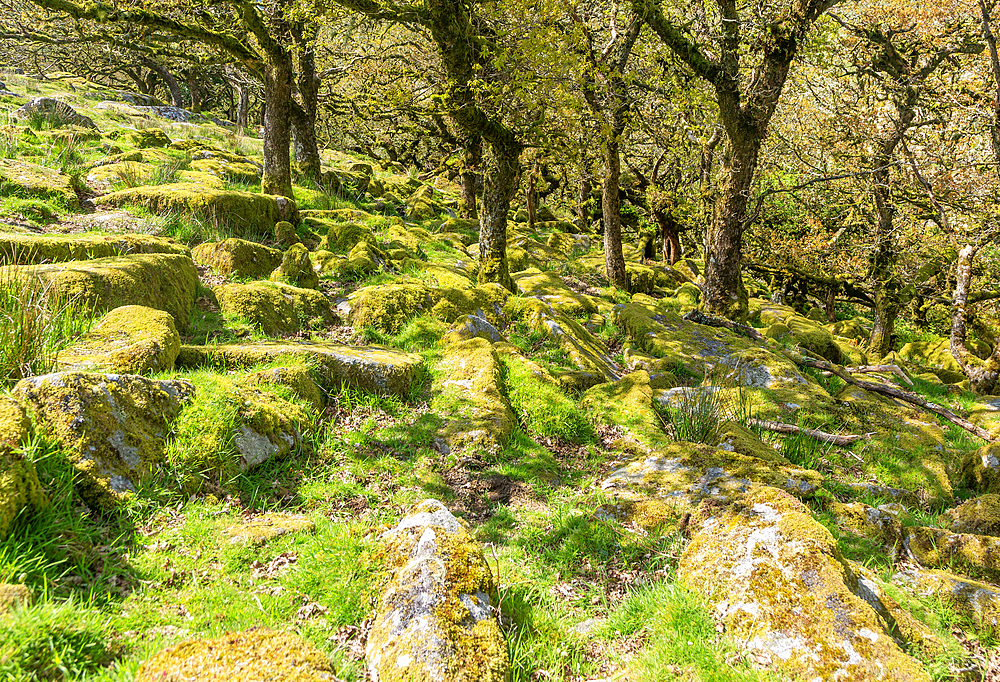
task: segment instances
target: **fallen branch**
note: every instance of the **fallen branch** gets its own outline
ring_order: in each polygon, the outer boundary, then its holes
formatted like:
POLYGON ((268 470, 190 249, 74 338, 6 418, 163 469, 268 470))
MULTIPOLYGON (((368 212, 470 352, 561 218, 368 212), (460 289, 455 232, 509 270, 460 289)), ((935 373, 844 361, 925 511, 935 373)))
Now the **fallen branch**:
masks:
POLYGON ((810 429, 784 423, 755 419, 751 419, 748 423, 772 432, 791 434, 803 434, 824 442, 839 446, 848 446, 860 440, 870 438, 874 433, 859 435, 840 435, 827 433, 816 429, 810 429))
POLYGON ((851 367, 846 367, 845 371, 849 373, 891 373, 897 376, 908 384, 912 386, 913 382, 907 374, 898 365, 890 364, 885 365, 867 365, 851 367))
POLYGON ((867 391, 877 393, 912 404, 939 415, 967 431, 988 442, 995 442, 988 431, 960 417, 951 411, 927 400, 919 395, 902 389, 856 379, 829 363, 815 360, 804 360, 800 364, 807 367, 811 367, 830 372, 850 384, 854 385, 867 391))
POLYGON ((765 341, 765 337, 757 330, 751 327, 737 323, 727 319, 710 316, 696 309, 690 311, 682 317, 684 319, 699 324, 709 326, 725 328, 738 334, 760 341, 765 341))

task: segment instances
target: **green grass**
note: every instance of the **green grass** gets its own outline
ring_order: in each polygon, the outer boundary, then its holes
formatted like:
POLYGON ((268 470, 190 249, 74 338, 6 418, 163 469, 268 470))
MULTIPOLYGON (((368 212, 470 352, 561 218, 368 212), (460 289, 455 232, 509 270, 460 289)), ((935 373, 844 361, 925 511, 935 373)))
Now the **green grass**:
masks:
POLYGON ((516 356, 503 356, 502 361, 505 372, 504 383, 506 387, 506 395, 514 412, 527 430, 540 437, 553 437, 575 443, 587 442, 593 440, 593 430, 586 416, 573 399, 566 395, 564 391, 548 377, 544 380, 536 375, 536 370, 516 356))
POLYGON ((14 269, 0 264, 0 386, 12 383, 25 377, 47 373, 53 369, 57 353, 89 329, 93 321, 92 309, 84 302, 55 295, 39 280, 21 275, 14 269))

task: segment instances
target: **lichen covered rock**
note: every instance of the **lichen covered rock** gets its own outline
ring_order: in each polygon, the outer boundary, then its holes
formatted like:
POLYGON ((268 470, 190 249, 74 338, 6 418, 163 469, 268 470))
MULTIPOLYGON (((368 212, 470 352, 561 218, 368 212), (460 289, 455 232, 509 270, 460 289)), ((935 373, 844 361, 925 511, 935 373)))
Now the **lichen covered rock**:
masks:
POLYGON ((44 426, 66 451, 80 474, 76 489, 84 500, 99 508, 112 508, 119 499, 151 480, 156 470, 165 464, 164 443, 170 423, 193 396, 194 387, 185 380, 157 381, 134 375, 63 372, 24 379, 15 386, 14 393, 26 406, 34 421, 44 426))
POLYGON ((506 644, 492 611, 497 600, 495 584, 482 550, 463 523, 454 517, 439 501, 424 500, 396 527, 379 537, 386 563, 392 571, 389 584, 383 593, 366 649, 366 659, 372 682, 503 682, 509 678, 509 666, 506 644))
POLYGON ((607 381, 616 381, 620 378, 622 371, 607 349, 606 345, 586 328, 567 314, 537 298, 511 299, 507 309, 512 317, 519 317, 527 322, 529 327, 555 339, 572 363, 583 373, 592 377, 585 382, 587 387, 607 381))
POLYGON ((756 661, 799 679, 868 681, 892 679, 902 682, 930 680, 919 663, 901 651, 874 609, 850 588, 857 589, 858 580, 841 556, 835 540, 825 528, 812 519, 807 507, 791 496, 769 487, 756 487, 737 503, 726 507, 705 501, 691 519, 692 541, 681 557, 677 577, 682 583, 707 595, 713 604, 715 617, 723 624, 729 636, 753 653, 756 661))
POLYGON ((432 401, 433 409, 447 421, 442 434, 452 448, 460 447, 496 451, 507 443, 516 422, 501 392, 501 367, 498 356, 488 341, 479 337, 446 346, 436 372, 440 374, 439 390, 432 401))
POLYGON ((103 312, 127 305, 140 305, 170 313, 180 329, 186 328, 194 304, 198 281, 197 269, 189 256, 176 254, 142 254, 113 258, 29 266, 16 266, 18 273, 37 278, 47 287, 50 295, 54 295, 65 301, 73 300, 79 305, 88 306, 95 312, 103 312))
POLYGON ((484 318, 476 315, 467 315, 458 319, 444 336, 442 340, 446 343, 460 342, 473 338, 483 338, 493 343, 498 343, 506 341, 501 332, 484 318))
POLYGON ((96 259, 133 254, 149 254, 160 253, 189 255, 189 248, 170 239, 139 234, 99 235, 85 233, 65 235, 57 234, 26 234, 0 233, 0 262, 7 264, 17 264, 26 265, 96 259))
POLYGON ((28 119, 32 117, 39 117, 53 127, 57 127, 70 125, 93 130, 97 130, 96 124, 88 117, 78 113, 68 104, 54 98, 46 97, 35 97, 12 113, 11 116, 16 119, 28 119))
POLYGON ((682 442, 675 442, 660 448, 650 455, 636 460, 611 472, 601 485, 603 489, 615 492, 619 498, 634 500, 658 499, 678 510, 689 511, 706 498, 726 502, 739 499, 755 484, 769 485, 801 498, 812 496, 824 482, 820 473, 790 464, 767 463, 757 458, 706 445, 682 442))
POLYGON ((280 251, 249 241, 236 238, 231 238, 221 242, 209 242, 198 245, 192 249, 192 257, 197 264, 209 266, 221 275, 232 276, 243 279, 256 279, 265 278, 281 264, 282 256, 280 251))
POLYGON ((144 663, 136 675, 137 682, 186 682, 193 680, 208 682, 244 682, 248 680, 266 680, 270 682, 331 682, 336 679, 334 669, 327 657, 293 633, 255 629, 249 631, 228 633, 218 638, 189 640, 160 651, 144 663))
POLYGON ((345 384, 364 391, 408 396, 414 382, 422 368, 422 358, 418 355, 380 347, 358 347, 328 342, 298 342, 286 341, 245 344, 199 346, 182 346, 177 364, 187 367, 213 366, 248 367, 272 362, 283 357, 303 358, 314 365, 317 379, 325 390, 338 390, 345 384))
POLYGON ((131 305, 117 308, 108 313, 92 330, 78 341, 58 354, 57 363, 63 371, 108 371, 125 374, 141 374, 171 371, 180 349, 180 339, 173 317, 167 312, 141 306, 131 305))
POLYGON ((586 313, 593 313, 597 311, 596 303, 588 296, 575 292, 566 285, 556 273, 530 269, 512 274, 512 279, 520 292, 523 296, 537 298, 563 313, 570 315, 586 313))
POLYGON ((315 289, 305 289, 278 282, 252 282, 245 284, 225 284, 214 288, 221 310, 227 315, 236 316, 256 326, 263 333, 269 336, 298 333, 302 329, 317 328, 330 324, 334 317, 329 299, 315 289))
POLYGON ((301 244, 294 244, 283 254, 280 264, 271 274, 270 279, 275 282, 283 282, 300 288, 315 289, 319 283, 319 277, 314 269, 307 249, 301 244))

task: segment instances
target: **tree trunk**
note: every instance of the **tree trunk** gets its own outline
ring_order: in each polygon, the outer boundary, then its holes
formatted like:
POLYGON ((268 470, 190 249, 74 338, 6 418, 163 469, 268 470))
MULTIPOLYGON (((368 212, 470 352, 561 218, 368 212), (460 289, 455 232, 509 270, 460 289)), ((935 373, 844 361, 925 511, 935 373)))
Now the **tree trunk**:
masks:
POLYGON ((292 119, 295 156, 300 172, 305 176, 313 180, 319 180, 321 173, 321 163, 316 134, 316 125, 319 91, 321 83, 316 71, 315 52, 308 40, 315 37, 315 29, 311 35, 304 35, 305 27, 299 24, 292 28, 294 39, 298 47, 298 78, 297 85, 301 106, 292 106, 292 119))
POLYGON ((607 277, 612 285, 624 290, 628 290, 628 282, 622 249, 621 232, 619 187, 620 181, 620 166, 619 139, 617 131, 609 131, 604 144, 604 176, 602 186, 602 207, 604 230, 604 246, 607 277))
POLYGON ((143 61, 147 67, 156 72, 168 88, 173 106, 179 108, 184 108, 184 100, 183 93, 176 78, 163 66, 151 60, 143 61))
POLYGON ((202 103, 199 88, 197 81, 196 75, 192 70, 188 70, 185 75, 190 97, 190 110, 195 113, 201 113, 202 103))
POLYGON ((950 348, 952 354, 969 380, 972 390, 981 394, 992 394, 1000 377, 1000 343, 996 344, 992 354, 984 361, 973 355, 966 347, 967 325, 967 307, 972 264, 977 248, 972 245, 966 245, 960 250, 956 270, 956 286, 953 300, 950 348))
POLYGON ((478 277, 478 284, 494 282, 513 292, 513 284, 510 278, 507 254, 507 216, 510 206, 510 202, 516 192, 519 167, 520 148, 516 145, 509 146, 491 145, 491 155, 485 177, 479 246, 480 250, 480 267, 478 277))
POLYGON ((528 229, 532 232, 535 228, 537 208, 536 181, 536 177, 535 168, 531 168, 533 170, 529 173, 525 197, 526 208, 528 217, 528 229))
POLYGON ((461 178, 461 194, 459 207, 460 217, 473 220, 478 218, 477 199, 477 192, 476 187, 479 180, 478 170, 482 162, 483 149, 481 136, 476 135, 470 137, 466 140, 461 178))
POLYGON ((706 242, 705 282, 703 300, 703 307, 707 312, 738 321, 745 321, 748 311, 748 303, 740 272, 742 253, 742 236, 748 201, 762 140, 761 136, 733 127, 728 129, 726 154, 724 162, 724 172, 714 217, 709 226, 706 242))
POLYGON ((250 89, 248 85, 234 84, 237 90, 238 96, 236 112, 236 127, 242 131, 248 127, 250 98, 250 89))
POLYGON ((287 52, 280 58, 267 65, 265 73, 265 98, 262 193, 280 195, 293 198, 291 177, 289 148, 290 140, 290 119, 292 84, 292 59, 287 52))
POLYGON ((874 296, 875 304, 873 308, 874 320, 873 327, 867 348, 869 355, 877 359, 883 358, 892 349, 892 337, 894 333, 894 325, 900 311, 900 305, 896 292, 890 289, 889 291, 877 290, 874 296))
POLYGON ((586 232, 590 227, 592 218, 591 205, 591 197, 593 189, 593 180, 590 174, 590 170, 588 162, 584 158, 578 192, 578 198, 576 211, 577 215, 577 227, 580 232, 586 232))

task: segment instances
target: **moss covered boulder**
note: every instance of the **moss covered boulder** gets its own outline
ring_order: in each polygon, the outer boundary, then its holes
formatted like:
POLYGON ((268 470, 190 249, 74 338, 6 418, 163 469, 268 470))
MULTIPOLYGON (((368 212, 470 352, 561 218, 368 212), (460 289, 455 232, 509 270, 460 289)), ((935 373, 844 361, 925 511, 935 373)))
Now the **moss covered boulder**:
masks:
POLYGON ((380 269, 387 257, 385 253, 366 242, 359 242, 346 257, 338 256, 330 251, 320 250, 309 254, 315 271, 325 278, 337 279, 354 278, 373 273, 380 269))
POLYGON ((968 533, 982 535, 1000 536, 1000 494, 987 494, 964 502, 949 510, 945 514, 949 530, 956 533, 968 533))
POLYGON ((278 267, 269 275, 272 282, 283 282, 301 288, 314 289, 318 287, 319 277, 314 268, 308 251, 303 244, 294 244, 285 251, 278 267))
POLYGON ((939 528, 918 527, 908 528, 904 536, 904 541, 907 551, 925 567, 946 567, 975 578, 985 579, 995 583, 1000 581, 1000 538, 966 533, 955 533, 939 528))
POLYGON ((823 477, 817 472, 787 463, 771 463, 749 456, 708 445, 680 442, 671 442, 652 453, 615 470, 602 482, 602 488, 615 493, 617 497, 630 500, 660 500, 680 511, 688 511, 705 499, 727 502, 740 499, 755 484, 769 485, 801 498, 808 498, 818 490, 823 482, 823 477))
POLYGON ((760 664, 797 679, 870 681, 892 679, 902 682, 924 682, 931 679, 918 662, 902 651, 875 610, 859 595, 858 578, 843 559, 832 535, 811 517, 808 508, 792 496, 772 488, 756 486, 736 504, 725 506, 705 501, 691 518, 692 541, 682 555, 678 571, 679 581, 707 595, 727 633, 760 664))
POLYGON ((315 375, 320 385, 327 390, 337 390, 346 385, 365 391, 407 396, 422 370, 423 359, 418 355, 375 346, 361 347, 320 341, 306 342, 283 341, 225 345, 183 346, 176 364, 186 367, 221 366, 250 368, 256 365, 272 363, 283 358, 292 358, 307 362, 315 367, 315 375))
POLYGON ((257 165, 246 160, 229 159, 213 156, 209 158, 194 159, 189 166, 193 171, 205 173, 226 180, 249 185, 259 182, 262 171, 257 165))
POLYGON ((977 629, 994 632, 1000 629, 1000 588, 995 586, 960 577, 944 571, 937 570, 909 568, 894 575, 892 581, 918 597, 928 597, 941 600, 958 614, 970 620, 977 629))
POLYGON ((74 465, 80 473, 76 488, 83 499, 98 508, 111 509, 121 497, 148 482, 165 463, 164 447, 169 425, 195 393, 193 386, 184 380, 158 381, 134 375, 63 372, 24 379, 14 387, 14 394, 27 408, 33 420, 47 429, 69 454, 74 465))
POLYGON ((442 339, 444 343, 453 343, 465 341, 474 338, 482 338, 492 343, 499 343, 507 341, 498 329, 483 317, 472 315, 467 315, 460 318, 455 322, 442 339))
POLYGON ((95 203, 102 206, 140 205, 157 214, 177 212, 196 216, 227 227, 233 234, 270 234, 277 222, 288 219, 289 215, 295 213, 294 203, 287 198, 241 191, 208 188, 199 183, 182 182, 170 184, 134 187, 110 193, 95 199, 95 203))
POLYGON ((186 328, 194 305, 198 281, 197 268, 189 256, 177 254, 143 254, 85 261, 27 266, 15 266, 21 274, 37 278, 48 288, 49 294, 90 308, 95 312, 103 312, 127 305, 140 305, 170 313, 180 329, 186 328))
POLYGON ((309 408, 294 401, 288 395, 265 383, 252 381, 238 374, 201 377, 197 395, 182 411, 172 425, 174 437, 167 446, 167 458, 184 492, 197 492, 206 481, 224 488, 240 473, 273 459, 284 457, 300 450, 304 431, 313 423, 309 408))
POLYGON ((962 455, 957 467, 956 477, 958 483, 982 493, 1000 493, 1000 444, 987 444, 976 450, 962 455))
POLYGON ((589 314, 597 311, 596 303, 587 295, 578 293, 569 288, 555 272, 543 272, 536 269, 529 269, 512 275, 512 279, 520 292, 525 296, 537 298, 551 306, 556 310, 568 315, 589 314))
POLYGON ((487 284, 467 289, 447 287, 435 288, 416 281, 404 281, 385 285, 365 287, 351 295, 349 303, 349 319, 355 327, 372 327, 388 333, 397 333, 408 320, 420 314, 428 313, 445 322, 452 322, 465 315, 473 314, 483 317, 492 323, 498 324, 503 314, 503 307, 510 293, 498 285, 487 284))
POLYGON ((585 327, 559 308, 536 298, 511 299, 507 309, 512 317, 518 317, 526 321, 529 327, 556 340, 570 361, 584 376, 580 377, 587 387, 607 381, 616 381, 621 377, 622 369, 608 351, 606 345, 585 327))
POLYGON ((230 283, 217 286, 214 291, 224 314, 238 317, 254 325, 267 336, 296 334, 303 329, 316 329, 330 324, 334 318, 329 298, 314 289, 305 289, 278 282, 252 282, 245 284, 230 283))
POLYGON ((596 427, 609 427, 618 431, 620 435, 617 447, 635 453, 647 453, 669 445, 669 439, 660 427, 660 420, 653 406, 653 393, 648 372, 640 370, 622 377, 619 381, 610 382, 590 388, 582 397, 580 403, 596 427))
POLYGON ((46 167, 14 159, 0 159, 0 195, 11 195, 53 200, 67 209, 75 209, 79 207, 79 200, 71 177, 46 167))
POLYGON ((190 255, 188 248, 170 239, 138 234, 109 235, 79 234, 66 235, 56 234, 20 234, 0 232, 0 263, 26 265, 96 259, 134 254, 167 254, 190 255))
POLYGON ((138 130, 130 131, 125 135, 126 139, 136 147, 141 149, 148 148, 159 148, 169 146, 171 141, 164 131, 158 128, 148 128, 138 130))
POLYGON ((92 330, 78 341, 58 354, 57 363, 63 371, 108 371, 126 374, 141 374, 171 371, 180 348, 180 339, 173 317, 167 312, 141 306, 131 305, 117 308, 108 313, 92 330))
POLYGON ((192 257, 196 263, 210 267, 219 274, 244 279, 257 279, 266 278, 281 264, 282 256, 281 251, 246 240, 235 238, 231 238, 221 242, 209 242, 198 245, 192 249, 192 257))
POLYGON ((34 98, 14 111, 11 116, 16 119, 28 119, 35 117, 45 121, 54 128, 65 126, 75 126, 86 129, 97 130, 96 124, 88 117, 80 114, 74 110, 72 106, 60 100, 49 97, 41 96, 34 98))
POLYGON ((951 353, 949 339, 939 338, 928 341, 916 341, 905 344, 898 352, 899 356, 912 362, 937 369, 942 369, 954 374, 962 375, 962 369, 951 353))
POLYGON ((506 444, 517 423, 502 393, 501 366, 498 356, 490 343, 484 339, 474 338, 466 341, 446 346, 442 354, 442 359, 435 371, 441 378, 435 383, 436 393, 432 401, 433 410, 447 421, 442 434, 452 448, 468 448, 474 450, 496 451, 506 444))
POLYGON ((291 389, 296 396, 311 405, 314 410, 321 411, 325 402, 323 391, 313 378, 311 369, 304 365, 292 365, 283 367, 277 367, 261 370, 247 375, 247 381, 251 384, 266 384, 286 387, 291 389))
POLYGON ((498 599, 494 580, 481 548, 465 525, 436 500, 425 500, 413 508, 397 527, 381 535, 379 541, 384 559, 392 572, 389 583, 382 595, 366 647, 366 662, 373 682, 504 682, 509 679, 509 665, 506 642, 493 614, 498 599))
POLYGON ((358 243, 365 242, 372 246, 376 246, 376 237, 370 228, 357 222, 350 222, 312 217, 305 217, 302 224, 318 233, 323 235, 316 250, 325 250, 340 254, 350 252, 358 243))
POLYGON ((209 682, 244 682, 248 680, 266 680, 270 682, 329 682, 335 679, 335 669, 326 656, 293 633, 258 629, 243 632, 232 632, 213 639, 193 639, 160 651, 144 663, 136 675, 137 682, 186 682, 190 680, 209 682))

